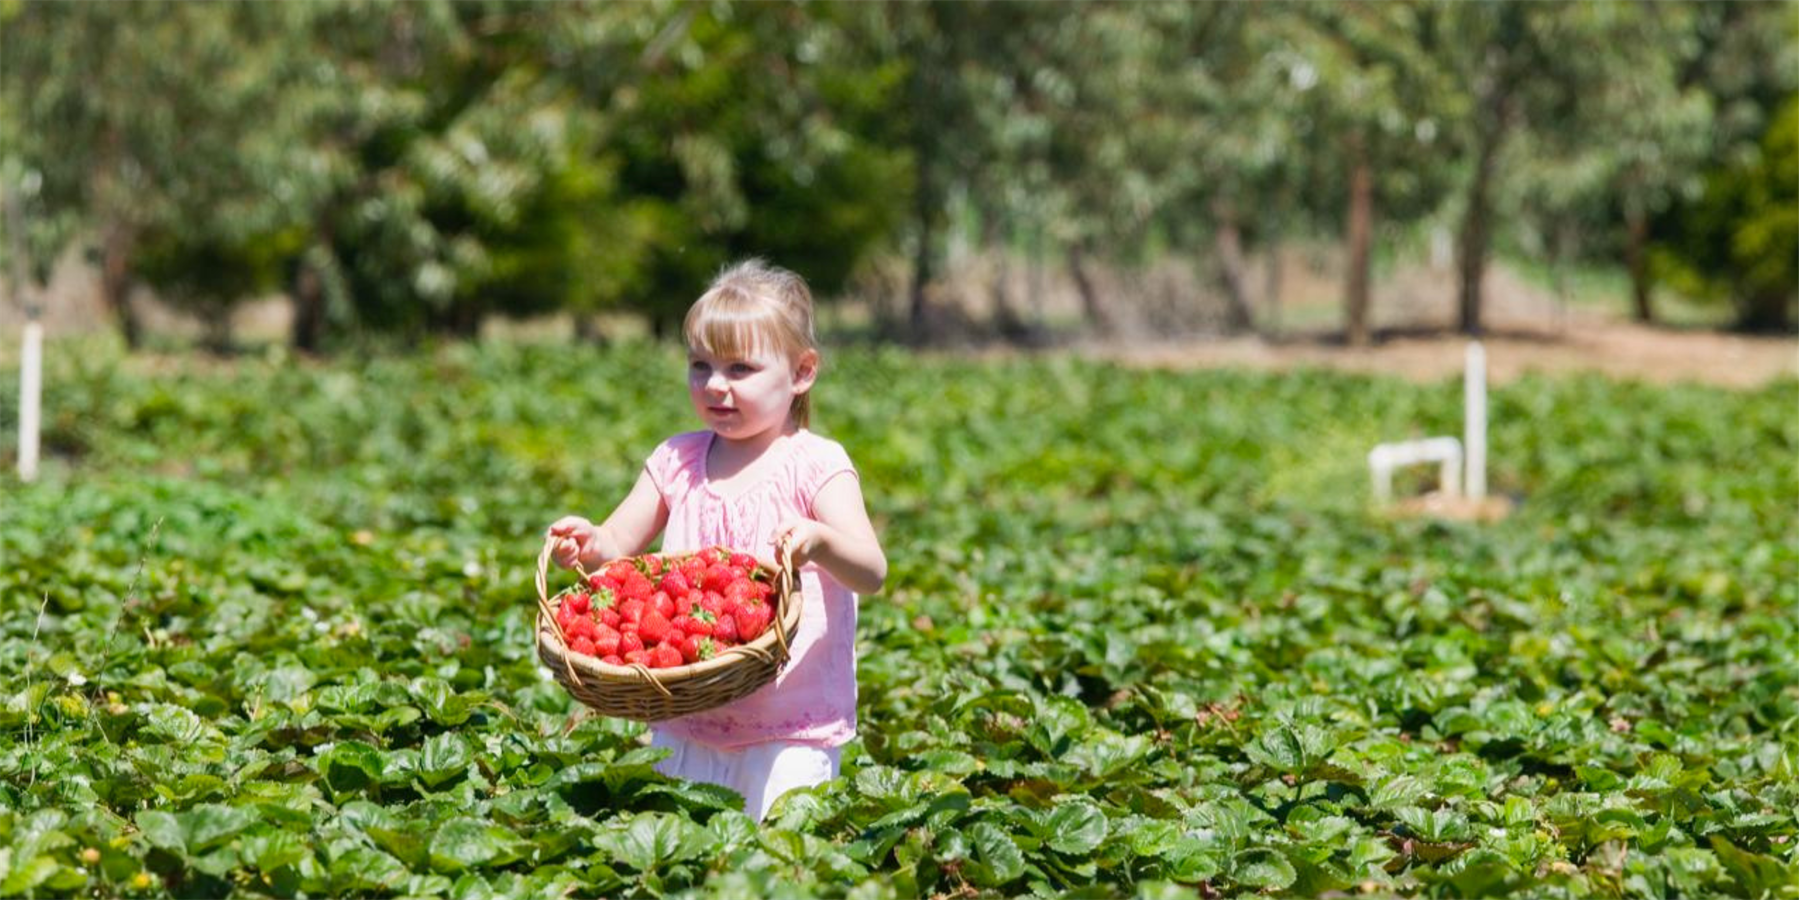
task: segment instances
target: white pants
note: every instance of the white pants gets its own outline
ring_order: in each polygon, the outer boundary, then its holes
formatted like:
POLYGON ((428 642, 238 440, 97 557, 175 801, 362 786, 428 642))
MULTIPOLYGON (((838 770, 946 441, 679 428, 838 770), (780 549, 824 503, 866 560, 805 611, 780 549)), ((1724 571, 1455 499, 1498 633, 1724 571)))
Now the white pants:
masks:
POLYGON ((752 745, 736 750, 726 750, 668 735, 659 730, 651 729, 651 747, 671 749, 671 755, 655 764, 656 770, 667 776, 720 785, 736 791, 745 797, 745 812, 760 823, 775 801, 789 790, 814 786, 837 776, 840 770, 841 750, 777 741, 752 745))

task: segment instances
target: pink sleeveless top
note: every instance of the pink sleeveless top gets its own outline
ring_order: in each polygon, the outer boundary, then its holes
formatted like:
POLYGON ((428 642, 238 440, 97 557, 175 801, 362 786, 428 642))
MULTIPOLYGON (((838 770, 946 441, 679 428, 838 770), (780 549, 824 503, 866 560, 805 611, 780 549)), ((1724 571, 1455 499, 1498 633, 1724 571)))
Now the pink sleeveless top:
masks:
MULTIPOLYGON (((801 570, 802 618, 792 657, 775 681, 745 698, 708 711, 658 723, 654 728, 675 737, 727 749, 776 740, 822 747, 840 746, 856 734, 855 632, 858 597, 813 563, 801 570)), ((838 443, 801 429, 770 450, 781 458, 759 481, 725 495, 715 489, 706 475, 706 458, 715 433, 708 431, 685 433, 668 439, 654 451, 645 465, 669 512, 660 551, 672 555, 717 545, 773 561, 775 529, 791 517, 813 518, 813 501, 822 485, 835 476, 858 477, 846 452, 838 443)))

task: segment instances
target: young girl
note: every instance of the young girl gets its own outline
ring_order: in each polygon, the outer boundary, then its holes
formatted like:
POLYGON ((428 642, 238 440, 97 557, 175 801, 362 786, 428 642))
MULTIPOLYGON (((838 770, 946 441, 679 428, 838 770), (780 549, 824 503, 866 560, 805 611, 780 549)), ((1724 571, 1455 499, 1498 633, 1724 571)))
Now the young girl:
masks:
POLYGON ((729 786, 746 797, 746 812, 759 820, 788 789, 815 785, 838 775, 842 745, 856 734, 856 682, 854 645, 858 595, 879 592, 886 576, 886 561, 864 505, 858 475, 841 445, 808 431, 810 390, 821 362, 813 331, 811 294, 801 277, 753 259, 724 271, 690 309, 685 320, 690 401, 707 429, 671 437, 652 452, 632 491, 600 526, 572 515, 550 525, 557 564, 594 570, 610 559, 642 554, 659 532, 665 555, 721 546, 773 561, 778 540, 789 539, 803 597, 801 625, 789 661, 775 681, 740 701, 654 725, 651 745, 673 751, 657 768, 667 775, 729 786))

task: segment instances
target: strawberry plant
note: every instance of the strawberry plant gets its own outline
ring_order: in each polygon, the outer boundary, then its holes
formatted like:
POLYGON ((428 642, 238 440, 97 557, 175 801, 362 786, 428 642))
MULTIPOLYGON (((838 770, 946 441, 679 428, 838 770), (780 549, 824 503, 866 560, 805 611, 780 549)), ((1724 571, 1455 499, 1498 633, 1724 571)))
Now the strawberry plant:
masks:
MULTIPOLYGON (((859 737, 845 748, 842 778, 783 799, 759 826, 728 790, 662 778, 641 724, 591 716, 544 674, 534 652, 532 588, 539 534, 556 515, 623 495, 655 442, 687 426, 684 398, 641 373, 681 374, 675 354, 628 345, 599 353, 495 342, 341 364, 122 360, 103 349, 53 344, 47 362, 47 463, 39 483, 0 485, 0 753, 0 896, 394 896, 1246 896, 1795 897, 1799 864, 1799 537, 1795 531, 1799 382, 1744 391, 1533 377, 1494 389, 1491 485, 1519 500, 1510 519, 1481 526, 1389 519, 1367 508, 1360 455, 1377 440, 1458 427, 1460 386, 1319 373, 1151 372, 1053 358, 979 363, 844 352, 819 386, 818 427, 851 448, 892 565, 887 594, 859 604, 859 737)), ((567 592, 559 607, 599 625, 638 602, 636 643, 694 653, 742 637, 740 579, 660 561, 567 592)), ((11 426, 18 386, 0 373, 0 428, 11 426)))

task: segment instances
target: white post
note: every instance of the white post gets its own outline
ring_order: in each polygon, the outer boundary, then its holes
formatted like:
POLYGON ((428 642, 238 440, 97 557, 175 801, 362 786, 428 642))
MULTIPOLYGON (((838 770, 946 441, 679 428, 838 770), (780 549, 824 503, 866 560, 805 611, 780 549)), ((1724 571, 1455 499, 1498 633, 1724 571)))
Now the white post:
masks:
POLYGON ((36 479, 39 449, 41 378, 42 325, 35 321, 25 324, 21 364, 20 426, 19 437, 18 469, 21 480, 28 482, 36 479))
POLYGON ((1467 344, 1465 367, 1465 425, 1464 444, 1466 467, 1465 490, 1468 497, 1477 501, 1484 498, 1486 491, 1486 445, 1487 423, 1486 368, 1484 347, 1478 340, 1467 344))
POLYGON ((21 480, 27 482, 35 480, 39 456, 42 340, 43 326, 34 320, 25 324, 21 360, 20 417, 18 469, 21 480))

